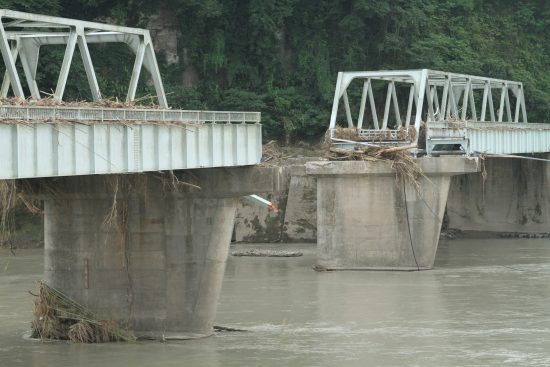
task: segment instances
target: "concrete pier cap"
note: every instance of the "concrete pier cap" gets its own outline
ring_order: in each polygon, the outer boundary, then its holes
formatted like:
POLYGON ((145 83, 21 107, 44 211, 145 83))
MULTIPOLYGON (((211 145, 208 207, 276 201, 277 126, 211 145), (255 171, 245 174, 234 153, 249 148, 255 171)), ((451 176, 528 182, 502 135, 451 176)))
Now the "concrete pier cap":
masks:
POLYGON ((306 164, 306 174, 317 178, 317 265, 319 269, 332 270, 425 270, 433 268, 449 187, 451 176, 480 172, 480 163, 478 158, 466 157, 425 157, 416 159, 416 163, 424 174, 418 178, 418 186, 399 177, 389 163, 384 161, 324 161, 310 162, 306 164))
POLYGON ((184 171, 165 176, 157 174, 76 176, 42 180, 38 182, 44 202, 45 232, 45 282, 58 289, 102 318, 115 320, 127 325, 138 337, 168 339, 188 339, 205 337, 211 335, 227 259, 238 198, 251 193, 282 190, 282 169, 276 167, 241 167, 184 171))

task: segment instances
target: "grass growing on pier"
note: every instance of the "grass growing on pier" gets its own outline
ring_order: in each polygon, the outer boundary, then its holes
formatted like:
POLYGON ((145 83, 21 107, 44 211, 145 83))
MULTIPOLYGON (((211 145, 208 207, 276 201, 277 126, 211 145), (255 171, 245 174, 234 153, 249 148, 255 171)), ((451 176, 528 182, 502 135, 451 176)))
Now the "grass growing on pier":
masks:
POLYGON ((132 333, 121 327, 116 322, 109 320, 101 320, 86 308, 73 300, 61 292, 49 286, 43 282, 39 282, 39 292, 35 300, 34 318, 32 322, 32 337, 44 339, 69 340, 73 342, 82 343, 97 343, 117 341, 131 342, 136 340, 132 333))
POLYGON ((34 190, 29 180, 0 180, 0 245, 4 244, 8 244, 10 249, 13 249, 13 237, 15 230, 15 214, 18 207, 20 208, 24 207, 32 214, 42 213, 38 203, 29 194, 35 191, 34 190))

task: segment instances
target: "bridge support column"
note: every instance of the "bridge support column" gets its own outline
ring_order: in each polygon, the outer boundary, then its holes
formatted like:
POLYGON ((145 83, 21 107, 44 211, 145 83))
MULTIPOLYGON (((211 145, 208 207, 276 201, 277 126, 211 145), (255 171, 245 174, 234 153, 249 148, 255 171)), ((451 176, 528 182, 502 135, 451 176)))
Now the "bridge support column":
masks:
MULTIPOLYGON (((137 177, 125 184, 105 185, 114 176, 88 176, 65 178, 56 181, 56 189, 61 192, 51 197, 45 196, 45 279, 48 284, 62 291, 103 318, 126 322, 138 337, 171 338, 197 338, 211 335, 233 228, 239 190, 250 191, 251 187, 239 187, 231 170, 220 170, 218 180, 209 181, 217 175, 211 169, 200 196, 180 190, 147 175, 118 176, 120 180, 137 177), (226 191, 217 190, 224 181, 228 187, 226 191)), ((260 185, 259 189, 268 191, 274 188, 260 185)), ((244 174, 241 179, 251 178, 244 174)))
POLYGON ((317 261, 319 267, 328 270, 416 270, 431 269, 434 263, 451 175, 478 171, 477 159, 454 158, 424 158, 416 160, 426 176, 418 180, 418 187, 397 177, 395 172, 387 163, 355 161, 345 162, 315 162, 306 164, 306 172, 317 178, 317 220, 318 242, 317 261))
MULTIPOLYGON (((550 184, 550 166, 547 162, 510 158, 485 158, 486 178, 479 174, 464 175, 453 178, 449 194, 449 200, 447 209, 450 228, 468 231, 506 233, 514 232, 535 233, 550 233, 550 192, 548 188, 550 184)), ((550 155, 540 153, 537 157, 548 159, 550 155)))

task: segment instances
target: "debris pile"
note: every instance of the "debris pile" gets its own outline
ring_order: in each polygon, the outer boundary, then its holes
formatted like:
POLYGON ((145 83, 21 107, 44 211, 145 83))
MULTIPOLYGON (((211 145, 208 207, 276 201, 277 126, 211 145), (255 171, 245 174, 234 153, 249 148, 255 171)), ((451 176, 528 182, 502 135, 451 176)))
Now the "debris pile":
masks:
POLYGON ((344 128, 337 126, 332 132, 332 138, 337 139, 353 141, 368 141, 373 143, 392 140, 401 141, 414 141, 417 134, 414 126, 409 126, 408 128, 401 126, 394 130, 388 130, 370 131, 368 136, 363 136, 359 134, 359 130, 356 128, 344 128))
POLYGON ((299 257, 303 255, 303 253, 298 251, 294 251, 272 250, 268 250, 250 249, 252 250, 240 251, 235 251, 231 252, 231 255, 241 257, 241 256, 262 257, 299 257))
POLYGON ((15 229, 15 212, 17 208, 26 208, 32 214, 36 214, 41 213, 40 205, 37 200, 33 199, 30 195, 34 190, 29 180, 0 180, 0 245, 7 245, 13 252, 13 236, 15 229))
POLYGON ((26 99, 18 97, 0 98, 0 106, 26 106, 49 107, 77 107, 84 108, 88 107, 93 108, 109 108, 132 109, 160 109, 159 105, 152 103, 156 98, 153 96, 146 96, 136 100, 127 102, 118 100, 118 98, 104 98, 98 101, 91 102, 89 101, 64 101, 53 98, 53 95, 46 98, 36 99, 26 99), (141 102, 149 100, 151 103, 147 104, 143 104, 141 102))
POLYGON ((262 146, 262 156, 260 165, 266 165, 279 164, 283 159, 283 154, 280 149, 276 141, 272 140, 262 146))
POLYGON ((325 157, 330 160, 337 161, 353 160, 362 161, 380 161, 388 163, 396 172, 408 182, 418 188, 418 181, 420 177, 425 177, 421 169, 415 161, 414 157, 407 151, 411 149, 411 146, 387 146, 383 147, 373 146, 362 146, 358 145, 351 150, 344 149, 336 147, 331 147, 325 157))
MULTIPOLYGON (((370 161, 374 162, 379 161, 389 164, 396 172, 397 177, 401 178, 419 190, 419 178, 426 177, 416 162, 415 158, 409 151, 418 147, 415 145, 400 145, 390 144, 382 145, 376 144, 376 141, 382 141, 388 137, 389 131, 381 131, 375 136, 370 136, 369 143, 365 142, 367 139, 359 135, 357 128, 345 128, 337 127, 332 133, 334 138, 344 142, 357 143, 352 149, 345 149, 333 145, 328 130, 324 140, 326 153, 324 158, 333 161, 347 161, 351 160, 362 161, 370 161)), ((416 137, 416 130, 412 126, 407 129, 400 127, 397 130, 397 137, 401 142, 409 140, 413 141, 416 137)))
POLYGON ((109 320, 100 320, 96 316, 83 306, 77 303, 61 292, 49 286, 43 282, 39 282, 39 292, 36 296, 35 303, 34 318, 32 322, 32 338, 66 340, 79 343, 97 343, 117 341, 131 342, 136 340, 132 333, 120 327, 116 322, 109 320))

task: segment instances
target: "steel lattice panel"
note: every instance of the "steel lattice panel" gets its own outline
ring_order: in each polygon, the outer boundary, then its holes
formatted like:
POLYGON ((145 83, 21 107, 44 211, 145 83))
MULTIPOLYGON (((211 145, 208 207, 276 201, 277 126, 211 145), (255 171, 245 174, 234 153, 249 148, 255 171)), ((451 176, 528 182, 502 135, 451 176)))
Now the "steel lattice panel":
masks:
POLYGON ((253 165, 259 163, 261 158, 262 137, 260 124, 182 124, 178 125, 97 123, 88 125, 75 123, 41 123, 34 122, 22 124, 0 124, 0 179, 9 179, 60 176, 139 172, 213 167, 253 165))
MULTIPOLYGON (((469 143, 468 153, 514 154, 527 153, 541 153, 550 151, 550 126, 547 124, 538 124, 531 123, 527 124, 516 124, 517 128, 500 124, 497 126, 492 125, 485 127, 481 126, 466 128, 466 132, 465 136, 469 143)), ((479 125, 470 122, 468 126, 479 125)))

